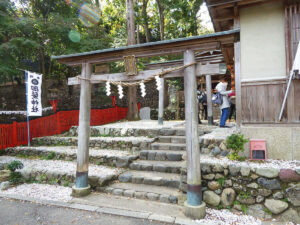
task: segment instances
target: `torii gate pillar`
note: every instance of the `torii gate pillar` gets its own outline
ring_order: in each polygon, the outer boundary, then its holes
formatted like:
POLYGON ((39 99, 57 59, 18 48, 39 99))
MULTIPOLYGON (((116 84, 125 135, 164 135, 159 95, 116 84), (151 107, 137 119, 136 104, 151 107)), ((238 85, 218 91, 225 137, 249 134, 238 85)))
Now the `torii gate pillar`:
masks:
POLYGON ((164 78, 160 78, 161 82, 161 86, 162 86, 160 90, 159 91, 159 104, 158 119, 158 123, 159 125, 163 125, 163 121, 164 109, 164 94, 165 84, 165 80, 164 78))
MULTIPOLYGON (((195 65, 187 67, 184 71, 184 84, 185 106, 186 135, 187 166, 187 200, 184 204, 184 214, 189 217, 196 219, 201 219, 205 217, 206 204, 202 200, 201 172, 200 163, 199 137, 198 134, 198 123, 197 92, 196 69, 195 65)), ((184 53, 184 65, 190 64, 195 62, 195 56, 193 50, 186 50, 184 53)))
POLYGON ((76 179, 76 183, 72 190, 72 196, 79 197, 88 195, 90 192, 90 186, 88 182, 89 153, 90 124, 91 100, 91 84, 90 80, 92 72, 92 68, 91 64, 87 63, 83 63, 82 68, 81 77, 83 78, 80 83, 81 87, 80 94, 80 106, 79 119, 78 138, 77 161, 76 179))

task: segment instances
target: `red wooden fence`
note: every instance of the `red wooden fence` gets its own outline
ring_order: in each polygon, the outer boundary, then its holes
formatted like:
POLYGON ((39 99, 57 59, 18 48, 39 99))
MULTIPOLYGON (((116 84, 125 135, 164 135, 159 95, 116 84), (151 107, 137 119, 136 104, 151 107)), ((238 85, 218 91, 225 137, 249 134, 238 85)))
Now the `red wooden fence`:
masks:
MULTIPOLYGON (((69 130, 73 126, 78 126, 79 110, 74 110, 72 111, 59 111, 52 115, 35 119, 29 121, 30 129, 30 138, 55 135, 60 134, 69 130)), ((11 124, 0 124, 0 150, 9 147, 24 145, 28 143, 27 127, 27 122, 14 122, 11 124)), ((125 118, 127 113, 127 108, 116 107, 112 108, 102 109, 91 109, 91 126, 101 125, 117 121, 125 118)))

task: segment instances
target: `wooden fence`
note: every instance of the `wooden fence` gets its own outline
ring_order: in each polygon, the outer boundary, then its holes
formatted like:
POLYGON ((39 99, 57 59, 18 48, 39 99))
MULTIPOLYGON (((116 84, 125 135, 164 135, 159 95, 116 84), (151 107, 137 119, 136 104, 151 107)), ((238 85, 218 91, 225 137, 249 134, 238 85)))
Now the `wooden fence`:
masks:
MULTIPOLYGON (((79 114, 79 110, 73 110, 71 111, 59 111, 52 115, 30 120, 29 124, 30 130, 30 138, 33 138, 53 135, 60 134, 69 130, 73 126, 78 126, 79 114)), ((0 150, 9 147, 13 147, 21 145, 26 145, 28 142, 27 126, 27 122, 14 122, 11 124, 0 124, 0 150)), ((103 109, 91 109, 91 126, 101 125, 113 122, 124 119, 127 113, 127 108, 117 107, 103 109)))

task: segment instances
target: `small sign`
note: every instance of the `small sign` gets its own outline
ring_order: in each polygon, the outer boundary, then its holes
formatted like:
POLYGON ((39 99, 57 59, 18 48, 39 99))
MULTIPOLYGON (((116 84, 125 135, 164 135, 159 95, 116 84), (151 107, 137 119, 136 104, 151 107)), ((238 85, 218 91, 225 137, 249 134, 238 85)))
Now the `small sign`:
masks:
POLYGON ((42 111, 41 96, 41 92, 42 76, 43 75, 30 72, 27 72, 27 108, 28 116, 42 116, 42 111))
POLYGON ((136 59, 134 55, 130 55, 132 56, 124 56, 123 59, 124 57, 124 62, 126 75, 130 76, 135 75, 137 75, 137 66, 136 59))

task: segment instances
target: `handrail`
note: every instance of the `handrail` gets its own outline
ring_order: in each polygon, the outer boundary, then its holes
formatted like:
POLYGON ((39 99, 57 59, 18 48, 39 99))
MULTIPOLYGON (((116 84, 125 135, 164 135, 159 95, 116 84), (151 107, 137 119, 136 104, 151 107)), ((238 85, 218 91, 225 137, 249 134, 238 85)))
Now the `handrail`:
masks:
POLYGON ((290 72, 288 84, 287 88, 282 105, 279 117, 279 121, 281 121, 283 113, 283 112, 285 108, 286 103, 289 92, 290 86, 293 78, 297 70, 299 73, 300 69, 300 43, 299 41, 297 50, 293 64, 293 66, 290 72))

